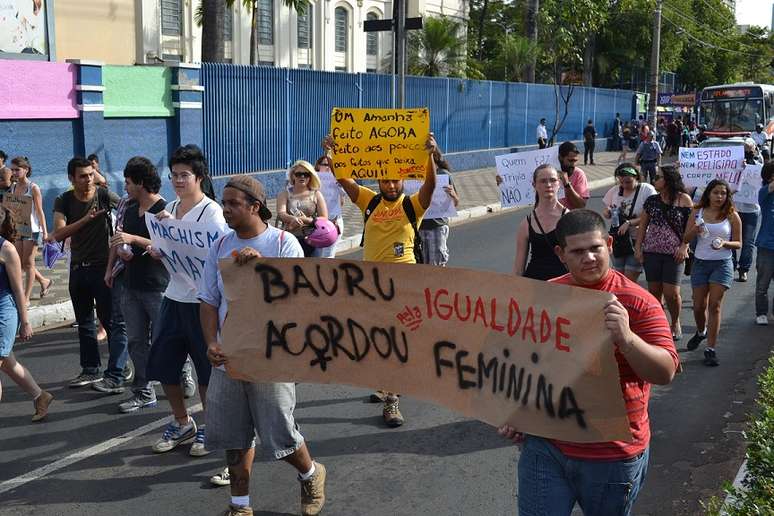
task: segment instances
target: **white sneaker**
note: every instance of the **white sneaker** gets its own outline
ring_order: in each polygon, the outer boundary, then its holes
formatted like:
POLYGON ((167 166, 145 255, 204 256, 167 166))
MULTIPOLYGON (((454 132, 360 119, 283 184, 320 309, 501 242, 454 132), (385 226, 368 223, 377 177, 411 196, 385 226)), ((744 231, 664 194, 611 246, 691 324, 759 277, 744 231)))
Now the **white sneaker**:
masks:
POLYGON ((221 487, 230 485, 230 475, 228 467, 225 467, 222 471, 214 475, 210 479, 210 483, 215 486, 221 487))
POLYGON ((767 315, 760 315, 756 317, 756 324, 759 325, 763 326, 764 325, 768 325, 768 319, 767 315))
POLYGON ((196 425, 192 417, 188 423, 182 425, 174 421, 168 424, 161 438, 155 442, 152 448, 153 452, 158 453, 164 453, 170 451, 180 444, 192 439, 196 435, 197 429, 196 425))
POLYGON ((189 451, 189 455, 195 457, 199 457, 208 455, 211 452, 205 448, 205 426, 201 425, 197 430, 195 434, 193 442, 189 451))

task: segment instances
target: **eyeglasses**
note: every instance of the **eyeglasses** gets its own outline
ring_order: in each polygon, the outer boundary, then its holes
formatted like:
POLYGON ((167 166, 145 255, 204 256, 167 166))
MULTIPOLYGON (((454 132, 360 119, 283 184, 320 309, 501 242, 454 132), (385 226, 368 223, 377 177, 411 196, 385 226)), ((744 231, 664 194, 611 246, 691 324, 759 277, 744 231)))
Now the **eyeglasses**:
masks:
POLYGON ((168 175, 168 179, 172 181, 181 181, 185 182, 189 180, 193 177, 194 177, 194 174, 186 172, 179 174, 172 173, 168 175))
POLYGON ((311 176, 311 174, 307 172, 295 172, 294 175, 295 177, 300 178, 310 178, 311 176))

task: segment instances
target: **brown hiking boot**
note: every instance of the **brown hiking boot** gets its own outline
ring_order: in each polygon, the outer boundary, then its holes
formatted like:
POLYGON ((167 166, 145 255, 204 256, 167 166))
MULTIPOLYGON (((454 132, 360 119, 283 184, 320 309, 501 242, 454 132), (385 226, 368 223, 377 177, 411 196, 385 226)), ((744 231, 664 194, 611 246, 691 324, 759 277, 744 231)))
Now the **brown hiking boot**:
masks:
POLYGON ((404 419, 399 409, 399 400, 397 395, 391 394, 385 399, 383 413, 384 422, 388 427, 395 428, 404 424, 404 419))
POLYGON ((326 469, 324 465, 315 461, 315 472, 313 476, 307 480, 301 480, 301 512, 302 516, 311 516, 318 515, 321 511, 325 502, 325 491, 326 469))
POLYGON ((45 418, 48 412, 49 405, 53 399, 53 395, 46 391, 41 391, 41 393, 34 401, 35 413, 32 418, 32 421, 35 422, 39 421, 45 418))
POLYGON ((251 507, 240 506, 236 506, 229 503, 229 508, 219 516, 253 516, 253 511, 251 507))

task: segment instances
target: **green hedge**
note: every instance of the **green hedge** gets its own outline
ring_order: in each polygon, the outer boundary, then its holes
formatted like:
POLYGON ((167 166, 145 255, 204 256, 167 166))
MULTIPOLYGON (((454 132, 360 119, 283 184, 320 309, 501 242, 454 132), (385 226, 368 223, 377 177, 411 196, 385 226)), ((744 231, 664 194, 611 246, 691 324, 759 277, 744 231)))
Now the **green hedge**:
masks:
POLYGON ((708 505, 708 513, 714 515, 721 514, 733 516, 774 515, 774 354, 769 360, 769 365, 759 379, 759 393, 756 403, 759 410, 750 417, 744 436, 748 443, 748 448, 746 453, 748 474, 744 480, 742 489, 736 489, 729 485, 725 486, 725 491, 731 498, 730 503, 725 505, 715 498, 708 505))

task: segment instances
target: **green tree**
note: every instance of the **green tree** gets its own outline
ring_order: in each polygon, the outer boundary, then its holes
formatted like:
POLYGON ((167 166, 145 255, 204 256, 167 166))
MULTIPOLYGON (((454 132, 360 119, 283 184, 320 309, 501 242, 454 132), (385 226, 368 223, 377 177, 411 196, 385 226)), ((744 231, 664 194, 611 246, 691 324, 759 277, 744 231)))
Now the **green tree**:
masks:
POLYGON ((465 49, 465 38, 460 35, 461 24, 450 18, 443 17, 431 18, 424 19, 423 29, 409 32, 408 45, 408 72, 414 75, 431 76, 464 76, 466 60, 465 49))
MULTIPOLYGON (((517 82, 521 80, 527 80, 524 75, 528 68, 534 61, 536 53, 536 46, 523 36, 513 34, 509 34, 501 40, 498 53, 494 62, 495 67, 501 71, 501 77, 506 81, 517 82)), ((489 77, 495 77, 494 73, 489 77)))

